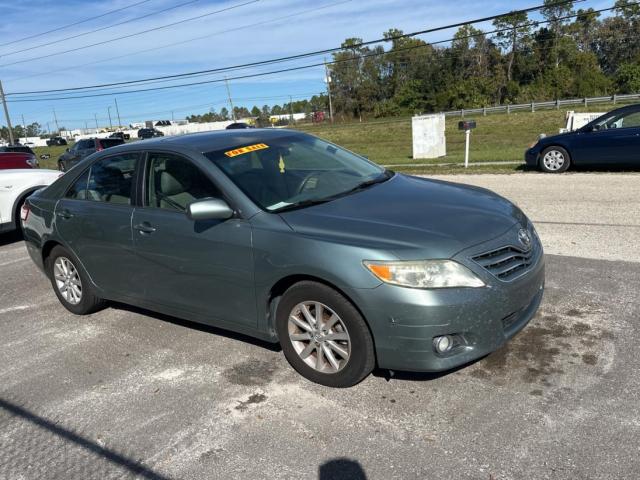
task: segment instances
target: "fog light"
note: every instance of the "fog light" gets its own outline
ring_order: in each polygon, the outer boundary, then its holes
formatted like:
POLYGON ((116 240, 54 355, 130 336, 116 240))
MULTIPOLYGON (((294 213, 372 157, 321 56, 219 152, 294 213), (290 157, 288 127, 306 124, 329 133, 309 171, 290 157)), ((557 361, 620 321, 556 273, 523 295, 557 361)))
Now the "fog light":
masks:
POLYGON ((453 345, 453 338, 449 335, 435 337, 433 341, 436 352, 441 354, 446 353, 452 349, 453 345))

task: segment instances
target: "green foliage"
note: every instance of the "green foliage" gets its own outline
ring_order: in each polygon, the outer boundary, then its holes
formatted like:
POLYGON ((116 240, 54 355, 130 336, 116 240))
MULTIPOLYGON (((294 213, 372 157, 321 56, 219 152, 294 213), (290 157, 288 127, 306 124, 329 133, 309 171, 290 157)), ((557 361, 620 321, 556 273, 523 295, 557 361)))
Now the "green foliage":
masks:
POLYGON ((625 64, 620 67, 616 75, 615 81, 618 93, 635 93, 640 92, 640 63, 635 63, 633 64, 625 64))

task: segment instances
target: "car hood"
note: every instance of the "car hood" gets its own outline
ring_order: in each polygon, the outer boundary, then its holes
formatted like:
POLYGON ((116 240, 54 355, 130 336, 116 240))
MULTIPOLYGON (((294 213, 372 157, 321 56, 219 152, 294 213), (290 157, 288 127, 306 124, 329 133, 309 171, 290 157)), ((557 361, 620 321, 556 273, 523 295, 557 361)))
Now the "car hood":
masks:
POLYGON ((359 245, 365 248, 383 249, 402 259, 433 258, 449 258, 464 249, 500 236, 517 223, 526 225, 526 216, 513 204, 487 189, 397 174, 388 181, 326 203, 282 213, 282 217, 293 230, 301 234, 330 241, 359 245))

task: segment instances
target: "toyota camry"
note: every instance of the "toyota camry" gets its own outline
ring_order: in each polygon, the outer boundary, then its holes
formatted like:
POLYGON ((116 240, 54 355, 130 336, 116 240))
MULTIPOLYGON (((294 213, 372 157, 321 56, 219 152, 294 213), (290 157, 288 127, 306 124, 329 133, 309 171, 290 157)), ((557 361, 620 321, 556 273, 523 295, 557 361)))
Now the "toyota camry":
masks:
POLYGON ((197 322, 218 326, 279 344, 290 365, 307 379, 327 386, 346 387, 358 383, 374 369, 441 371, 463 365, 498 349, 526 325, 539 307, 544 287, 544 260, 542 247, 532 224, 517 206, 488 190, 394 173, 340 147, 305 133, 276 129, 240 129, 163 138, 117 146, 88 157, 47 188, 28 198, 21 214, 29 255, 48 277, 60 302, 70 311, 81 316, 105 307, 107 301, 118 301, 197 322))

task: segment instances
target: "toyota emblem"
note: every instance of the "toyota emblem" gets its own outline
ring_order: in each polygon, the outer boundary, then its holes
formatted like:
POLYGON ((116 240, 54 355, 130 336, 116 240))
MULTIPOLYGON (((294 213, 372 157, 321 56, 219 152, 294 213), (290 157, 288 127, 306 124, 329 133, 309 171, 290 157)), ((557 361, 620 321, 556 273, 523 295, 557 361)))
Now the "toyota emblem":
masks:
POLYGON ((531 246, 531 236, 527 229, 520 229, 518 233, 518 239, 523 246, 528 250, 531 246))

